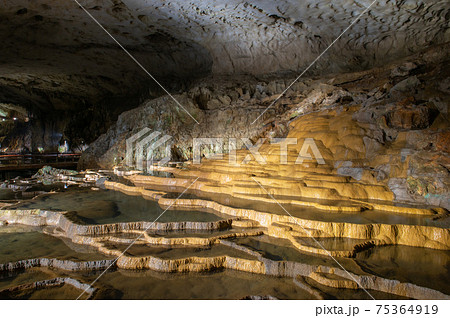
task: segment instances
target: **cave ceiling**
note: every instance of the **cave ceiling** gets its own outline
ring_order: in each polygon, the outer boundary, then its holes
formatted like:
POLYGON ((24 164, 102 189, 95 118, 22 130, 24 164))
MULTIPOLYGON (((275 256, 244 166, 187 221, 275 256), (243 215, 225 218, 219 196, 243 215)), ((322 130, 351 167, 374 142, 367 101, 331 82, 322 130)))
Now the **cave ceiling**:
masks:
MULTIPOLYGON (((306 67, 363 12, 372 1, 338 0, 334 1, 254 0, 245 1, 229 0, 192 1, 178 0, 79 0, 81 4, 154 76, 170 89, 180 89, 192 80, 210 75, 258 75, 293 73, 299 72, 306 67)), ((72 0, 2 0, 0 4, 0 103, 35 110, 78 110, 102 102, 120 103, 158 88, 155 82, 72 0)), ((310 73, 339 72, 368 68, 449 40, 449 6, 447 1, 392 1, 380 0, 373 4, 369 11, 338 40, 311 69, 310 73)))

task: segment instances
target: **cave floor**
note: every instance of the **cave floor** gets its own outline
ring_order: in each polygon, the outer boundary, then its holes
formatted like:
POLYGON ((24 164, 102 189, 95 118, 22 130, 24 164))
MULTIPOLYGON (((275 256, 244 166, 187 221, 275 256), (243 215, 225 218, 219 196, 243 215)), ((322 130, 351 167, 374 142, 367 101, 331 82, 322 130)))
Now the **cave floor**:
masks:
MULTIPOLYGON (((17 197, 12 190, 2 189, 2 202, 7 202, 0 212, 0 297, 4 299, 170 299, 368 299, 422 299, 449 298, 450 254, 445 241, 438 241, 431 247, 414 243, 410 246, 396 243, 373 233, 387 231, 383 227, 393 226, 397 236, 404 236, 448 231, 445 218, 371 210, 354 213, 325 213, 317 208, 286 205, 292 213, 292 220, 282 218, 282 212, 273 204, 219 194, 210 195, 196 191, 188 192, 183 199, 173 187, 166 192, 156 189, 137 187, 123 178, 117 178, 112 181, 105 181, 103 188, 75 185, 56 192, 42 193, 31 199, 12 200, 17 197), (341 224, 340 235, 334 235, 326 225, 341 224)), ((321 204, 351 205, 353 203, 316 200, 321 204)))

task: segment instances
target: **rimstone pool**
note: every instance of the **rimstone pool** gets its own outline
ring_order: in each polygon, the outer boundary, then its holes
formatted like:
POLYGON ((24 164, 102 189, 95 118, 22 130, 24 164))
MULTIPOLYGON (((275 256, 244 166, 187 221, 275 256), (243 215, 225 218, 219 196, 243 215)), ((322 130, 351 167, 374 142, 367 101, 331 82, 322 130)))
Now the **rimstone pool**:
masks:
POLYGON ((72 212, 73 217, 88 224, 104 224, 126 222, 148 221, 152 222, 159 216, 158 222, 180 222, 184 221, 201 222, 217 221, 223 218, 215 214, 201 211, 190 211, 176 210, 172 209, 167 211, 163 214, 164 209, 159 206, 157 202, 148 200, 141 197, 131 196, 115 191, 101 189, 94 191, 82 188, 75 188, 65 192, 43 195, 33 200, 15 205, 13 209, 22 210, 30 210, 35 209, 72 212))
MULTIPOLYGON (((25 199, 16 190, 2 189, 0 193, 3 206, 0 212, 0 297, 4 299, 372 299, 449 299, 450 255, 446 241, 448 216, 424 212, 420 214, 391 213, 380 209, 324 214, 322 210, 311 206, 298 206, 292 198, 277 196, 292 212, 291 217, 285 216, 280 206, 250 197, 236 197, 195 190, 182 192, 179 187, 168 187, 163 191, 165 178, 155 177, 162 183, 143 187, 131 179, 98 174, 101 182, 82 180, 50 192, 46 191, 25 199), (427 244, 408 239, 405 235, 433 236, 438 238, 427 244), (394 225, 398 235, 376 234, 388 231, 394 225), (341 235, 329 228, 329 224, 339 224, 341 235), (342 270, 341 265, 352 277, 342 270)), ((334 202, 335 206, 355 207, 360 203, 334 202)), ((323 200, 310 200, 315 204, 334 204, 323 200)))

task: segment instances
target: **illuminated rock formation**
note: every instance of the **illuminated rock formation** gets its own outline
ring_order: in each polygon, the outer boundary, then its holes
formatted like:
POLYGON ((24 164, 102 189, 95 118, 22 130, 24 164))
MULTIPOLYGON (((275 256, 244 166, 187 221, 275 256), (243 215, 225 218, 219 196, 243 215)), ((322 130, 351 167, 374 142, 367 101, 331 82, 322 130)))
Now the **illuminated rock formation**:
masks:
POLYGON ((209 212, 235 216, 231 219, 214 222, 174 222, 170 223, 146 222, 125 223, 98 225, 82 225, 73 223, 61 212, 33 210, 0 210, 0 219, 7 224, 23 224, 48 227, 47 234, 71 239, 74 243, 92 246, 102 253, 117 258, 117 261, 94 261, 84 262, 62 261, 55 259, 33 259, 0 265, 1 271, 10 271, 35 267, 49 267, 75 271, 116 267, 124 269, 147 269, 163 272, 199 272, 220 269, 230 269, 258 274, 293 277, 295 283, 315 297, 322 298, 324 294, 308 284, 302 283, 305 279, 310 279, 320 284, 335 288, 368 289, 410 298, 427 299, 447 299, 448 296, 438 291, 410 284, 366 274, 353 264, 347 264, 352 272, 351 276, 334 266, 320 266, 289 261, 276 261, 266 258, 262 254, 230 240, 246 237, 265 235, 286 239, 299 251, 314 254, 338 257, 352 257, 360 251, 377 245, 392 244, 403 244, 448 250, 449 230, 440 227, 403 225, 375 224, 330 223, 303 219, 291 216, 229 207, 212 201, 200 199, 173 199, 165 198, 165 192, 147 190, 107 181, 104 186, 133 195, 140 195, 149 200, 157 200, 163 206, 177 207, 181 206, 194 209, 207 208, 209 212), (316 239, 341 237, 356 239, 347 245, 347 250, 326 249, 310 245, 301 240, 312 237, 316 239), (169 246, 180 249, 175 255, 153 255, 156 246, 169 246), (204 255, 181 256, 192 247, 208 246, 204 255), (198 231, 220 231, 219 233, 209 232, 208 236, 201 236, 198 231), (177 232, 181 233, 175 237, 170 235, 177 232), (193 230, 192 234, 185 233, 186 230, 193 230), (125 248, 132 243, 131 249, 125 248), (156 237, 153 233, 159 233, 156 237))

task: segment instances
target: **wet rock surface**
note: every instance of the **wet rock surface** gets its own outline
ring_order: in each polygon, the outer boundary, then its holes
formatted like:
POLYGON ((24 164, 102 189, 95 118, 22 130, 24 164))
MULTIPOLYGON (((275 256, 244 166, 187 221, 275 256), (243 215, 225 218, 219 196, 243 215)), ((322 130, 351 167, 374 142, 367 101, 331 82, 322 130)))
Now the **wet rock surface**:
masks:
MULTIPOLYGON (((135 222, 99 225, 86 225, 74 223, 65 213, 39 210, 3 210, 0 214, 0 219, 5 222, 3 229, 13 229, 11 224, 37 225, 44 226, 45 232, 60 239, 69 239, 72 243, 90 247, 114 260, 86 260, 84 255, 75 260, 56 258, 36 258, 0 264, 1 273, 12 273, 47 268, 57 276, 59 270, 71 272, 69 278, 40 281, 1 290, 2 297, 14 298, 41 297, 39 293, 29 295, 30 288, 47 290, 47 297, 51 297, 51 289, 57 286, 87 286, 83 272, 108 269, 145 270, 173 273, 180 272, 208 272, 227 269, 250 273, 293 278, 294 285, 304 292, 276 293, 276 298, 325 298, 334 297, 335 291, 345 289, 354 290, 352 297, 368 297, 360 293, 360 288, 369 289, 379 298, 402 297, 424 299, 448 299, 447 295, 432 288, 436 286, 423 280, 417 280, 431 288, 410 284, 408 273, 399 281, 390 279, 391 275, 384 272, 379 276, 367 273, 364 269, 377 270, 377 258, 361 256, 362 268, 350 259, 375 247, 398 242, 415 244, 412 238, 417 237, 419 228, 396 225, 396 235, 384 225, 369 224, 365 225, 345 224, 336 232, 325 223, 308 221, 297 218, 223 206, 211 201, 196 199, 165 198, 160 191, 151 191, 114 182, 106 181, 104 186, 133 195, 139 194, 150 200, 156 200, 162 205, 175 207, 182 206, 197 209, 202 206, 209 208, 210 213, 230 214, 230 219, 213 223, 203 222, 184 222, 163 223, 135 222), (346 277, 346 273, 335 267, 335 263, 327 257, 328 253, 338 257, 355 280, 346 277), (329 252, 315 247, 310 235, 325 244, 329 252), (362 239, 332 240, 343 233, 347 236, 362 239), (382 234, 375 239, 368 236, 368 225, 374 235, 382 234), (122 253, 130 243, 134 246, 122 253), (303 222, 310 230, 300 226, 303 222)), ((130 297, 133 293, 122 294, 117 289, 128 288, 121 284, 112 289, 108 283, 101 283, 97 288, 86 293, 83 297, 95 298, 130 297)), ((446 250, 448 230, 422 226, 419 231, 429 239, 421 240, 421 245, 432 237, 441 237, 438 244, 426 246, 446 250), (426 234, 440 230, 441 234, 426 234)), ((445 251, 439 255, 428 250, 431 256, 441 259, 436 265, 440 275, 447 275, 438 267, 449 261, 445 251)), ((345 293, 338 298, 345 298, 345 293)))

